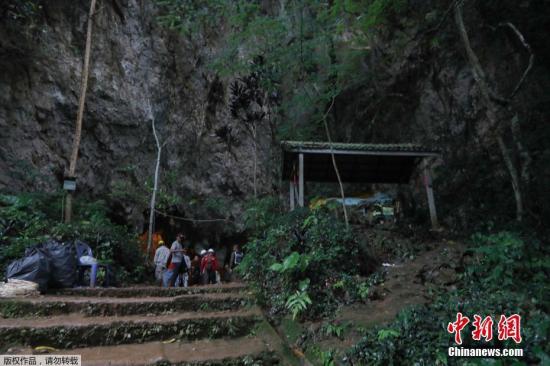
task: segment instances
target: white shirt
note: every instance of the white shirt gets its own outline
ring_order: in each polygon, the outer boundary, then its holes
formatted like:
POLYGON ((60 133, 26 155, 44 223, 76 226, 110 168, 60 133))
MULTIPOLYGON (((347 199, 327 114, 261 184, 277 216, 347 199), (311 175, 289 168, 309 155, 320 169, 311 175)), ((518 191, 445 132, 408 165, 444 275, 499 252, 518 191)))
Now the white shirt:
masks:
POLYGON ((180 244, 177 240, 172 243, 171 250, 175 252, 172 253, 172 262, 175 263, 181 263, 183 255, 184 254, 180 251, 183 249, 181 242, 180 244))
POLYGON ((184 256, 183 257, 186 264, 188 270, 192 269, 191 268, 191 261, 189 256, 184 254, 184 256))
POLYGON ((155 253, 154 260, 155 265, 165 267, 169 256, 170 254, 170 250, 165 246, 160 246, 156 251, 155 253))

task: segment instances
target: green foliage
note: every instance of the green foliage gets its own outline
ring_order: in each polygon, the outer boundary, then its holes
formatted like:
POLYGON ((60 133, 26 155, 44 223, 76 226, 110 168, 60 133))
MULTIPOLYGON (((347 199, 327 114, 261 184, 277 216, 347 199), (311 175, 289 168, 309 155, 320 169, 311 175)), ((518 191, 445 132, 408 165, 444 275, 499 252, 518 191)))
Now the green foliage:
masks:
POLYGON ((211 59, 211 67, 218 73, 225 76, 245 76, 255 74, 259 79, 259 84, 266 92, 282 95, 282 103, 269 105, 281 118, 276 121, 278 137, 282 139, 310 139, 325 135, 320 122, 328 104, 343 90, 353 88, 372 77, 364 72, 363 60, 368 55, 370 43, 379 28, 401 15, 407 7, 407 0, 339 0, 330 2, 315 0, 294 1, 284 0, 274 8, 261 1, 238 0, 234 1, 174 0, 156 0, 161 6, 160 24, 200 42, 206 37, 218 37, 223 34, 225 46, 211 59), (218 34, 211 34, 212 29, 220 30, 218 34), (287 95, 283 95, 283 90, 292 91, 287 95))
POLYGON ((306 352, 306 357, 313 365, 332 366, 336 365, 335 360, 336 351, 333 349, 326 349, 326 347, 319 347, 317 344, 308 348, 306 352))
POLYGON ((7 0, 0 5, 0 14, 5 15, 7 19, 16 21, 22 23, 27 23, 31 21, 39 14, 43 7, 42 0, 7 0))
POLYGON ((400 334, 400 332, 396 330, 392 329, 380 329, 377 334, 377 337, 378 341, 382 341, 389 338, 394 338, 399 336, 400 334))
POLYGON ((229 211, 231 203, 227 198, 223 197, 207 197, 204 202, 204 206, 210 211, 213 216, 211 217, 226 217, 229 211))
POLYGON ((169 28, 174 29, 188 36, 197 33, 204 32, 209 29, 216 29, 220 24, 220 20, 219 15, 224 14, 227 5, 225 1, 221 0, 211 0, 207 1, 201 0, 157 0, 156 3, 165 9, 165 14, 157 17, 160 24, 169 28))
POLYGON ((330 336, 336 337, 340 339, 344 336, 344 333, 348 325, 348 324, 327 323, 324 327, 324 331, 325 335, 330 336))
POLYGON ((289 317, 285 317, 281 319, 280 326, 285 336, 286 340, 289 344, 293 344, 297 342, 301 337, 304 330, 302 324, 295 320, 293 320, 289 317))
MULTIPOLYGON (((474 256, 471 264, 466 267, 457 290, 453 291, 442 290, 431 304, 409 308, 401 312, 395 321, 385 326, 366 330, 364 338, 348 352, 348 364, 366 364, 373 365, 406 364, 412 359, 418 364, 445 365, 452 361, 447 358, 446 349, 454 343, 446 328, 447 324, 454 320, 458 311, 471 318, 474 314, 491 315, 495 320, 502 314, 510 315, 516 313, 522 316, 522 342, 519 346, 524 349, 525 354, 522 359, 506 359, 506 364, 544 364, 550 353, 548 338, 550 326, 547 304, 548 285, 547 281, 549 250, 533 238, 526 238, 510 232, 501 232, 496 234, 486 235, 477 234, 473 236, 471 252, 474 256)), ((463 348, 479 348, 479 343, 472 340, 470 334, 473 329, 470 323, 463 331, 463 348)), ((492 341, 482 345, 488 348, 514 348, 518 347, 512 340, 500 341, 494 337, 492 341)), ((471 364, 472 360, 455 358, 452 364, 464 365, 471 364)), ((489 364, 494 360, 480 359, 474 364, 489 364)))
MULTIPOLYGON (((126 180, 121 180, 113 182, 111 189, 110 196, 112 199, 129 203, 139 206, 149 206, 153 189, 153 178, 149 177, 139 184, 126 180)), ((181 197, 173 192, 173 187, 177 186, 177 171, 164 172, 159 180, 163 183, 158 186, 155 207, 159 210, 164 211, 173 206, 181 204, 181 197)), ((123 169, 127 171, 132 171, 136 168, 131 166, 123 169)))
POLYGON ((308 306, 312 304, 312 302, 309 296, 306 291, 309 285, 309 278, 300 282, 299 289, 293 294, 289 296, 286 302, 286 307, 292 314, 293 321, 298 315, 307 309, 308 306))
POLYGON ((335 352, 333 350, 330 350, 326 351, 322 351, 320 354, 320 360, 323 366, 333 366, 335 365, 334 356, 335 352))
POLYGON ((358 295, 361 300, 365 300, 368 298, 370 286, 367 283, 363 282, 361 283, 360 283, 357 289, 358 295))
POLYGON ((265 231, 273 222, 271 221, 279 216, 282 211, 282 207, 280 201, 275 197, 271 196, 267 196, 262 198, 253 199, 248 202, 247 203, 244 214, 244 221, 247 229, 256 235, 265 231))
POLYGON ((363 1, 363 6, 367 5, 366 6, 366 14, 359 22, 364 30, 367 30, 380 24, 386 22, 389 15, 402 12, 406 8, 407 2, 406 0, 374 0, 372 1, 363 1))
POLYGON ((341 294, 345 298, 349 299, 348 302, 366 302, 371 294, 370 289, 384 281, 386 272, 382 270, 373 273, 366 279, 358 276, 354 276, 344 273, 337 278, 332 280, 331 287, 334 293, 341 294))
POLYGON ((344 223, 336 219, 330 210, 324 208, 312 211, 302 209, 280 213, 276 210, 266 213, 268 226, 260 225, 262 229, 253 232, 254 237, 245 247, 246 255, 238 269, 243 277, 257 290, 261 302, 273 313, 281 313, 287 311, 288 298, 304 300, 300 304, 309 304, 305 299, 305 290, 298 287, 301 281, 309 280, 307 295, 311 301, 305 318, 314 318, 323 314, 328 314, 345 299, 345 294, 331 286, 332 280, 346 274, 351 277, 358 274, 358 266, 353 262, 359 252, 359 245, 351 231, 347 230, 344 223))
POLYGON ((130 233, 126 227, 114 224, 108 217, 108 210, 104 202, 100 201, 92 202, 84 202, 80 199, 75 202, 73 222, 67 224, 61 221, 62 193, 56 194, 46 194, 34 193, 32 194, 21 194, 17 196, 0 195, 0 270, 3 271, 9 262, 22 256, 27 247, 38 244, 50 238, 64 242, 72 242, 77 239, 84 241, 92 247, 95 256, 102 261, 111 264, 117 271, 118 278, 125 282, 139 282, 145 274, 144 262, 139 249, 136 235, 130 233))
MULTIPOLYGON (((472 238, 476 246, 473 250, 477 255, 475 264, 469 268, 470 274, 476 274, 477 277, 484 278, 484 281, 497 283, 498 282, 505 286, 512 286, 515 282, 516 273, 522 266, 517 264, 522 262, 525 251, 524 244, 526 243, 517 236, 509 232, 501 232, 490 236, 475 234, 472 238)), ((550 267, 548 262, 540 264, 545 264, 548 270, 550 267)))
POLYGON ((299 252, 293 252, 287 257, 286 257, 282 263, 275 263, 269 268, 273 271, 281 273, 297 270, 303 273, 307 267, 309 263, 308 255, 302 254, 297 253, 299 252))

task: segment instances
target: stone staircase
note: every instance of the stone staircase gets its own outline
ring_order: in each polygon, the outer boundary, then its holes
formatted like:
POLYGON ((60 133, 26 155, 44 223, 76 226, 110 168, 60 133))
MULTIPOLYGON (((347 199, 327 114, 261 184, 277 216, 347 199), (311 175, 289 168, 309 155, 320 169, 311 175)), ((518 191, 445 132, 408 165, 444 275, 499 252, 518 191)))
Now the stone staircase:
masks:
POLYGON ((38 297, 10 299, 0 299, 0 353, 19 354, 37 353, 36 347, 43 346, 50 347, 51 354, 80 354, 84 365, 112 366, 133 365, 272 365, 284 364, 279 356, 283 346, 281 342, 263 318, 260 309, 256 307, 243 284, 223 285, 165 289, 157 287, 99 288, 66 289, 38 297))

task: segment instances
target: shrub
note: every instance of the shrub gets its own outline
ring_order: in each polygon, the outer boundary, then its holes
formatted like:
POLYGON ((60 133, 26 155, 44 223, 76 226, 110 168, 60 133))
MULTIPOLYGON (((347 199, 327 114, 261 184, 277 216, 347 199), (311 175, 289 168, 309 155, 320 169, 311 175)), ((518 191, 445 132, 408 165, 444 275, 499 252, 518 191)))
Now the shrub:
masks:
POLYGON ((62 194, 41 194, 33 193, 14 196, 0 195, 0 269, 2 273, 9 262, 22 256, 27 247, 40 243, 50 238, 67 243, 79 239, 89 244, 97 258, 112 265, 117 272, 119 279, 125 282, 137 282, 143 279, 144 272, 144 260, 140 252, 136 235, 129 232, 128 228, 112 223, 108 216, 108 209, 103 201, 90 202, 78 201, 75 207, 75 216, 73 221, 68 224, 61 222, 62 194))
MULTIPOLYGON (((415 363, 421 365, 474 364, 491 364, 495 360, 479 359, 475 361, 457 358, 452 360, 447 358, 447 348, 455 345, 451 335, 446 331, 447 324, 452 321, 459 311, 472 319, 474 314, 491 315, 494 321, 501 314, 510 315, 516 313, 522 316, 522 331, 523 342, 518 346, 524 349, 524 357, 520 359, 507 358, 503 364, 544 364, 550 353, 548 334, 550 327, 547 298, 548 288, 547 280, 549 267, 548 252, 538 241, 529 238, 529 243, 517 234, 508 232, 486 235, 477 234, 473 236, 471 252, 474 256, 471 264, 466 267, 457 290, 441 292, 431 304, 410 308, 401 312, 395 321, 388 325, 367 330, 364 338, 349 351, 344 361, 348 364, 361 364, 378 365, 415 363)), ((514 348, 518 347, 512 340, 499 341, 495 335, 491 341, 482 345, 488 348, 514 348)), ((463 331, 463 348, 479 348, 480 344, 467 336, 473 328, 470 323, 463 331)))
MULTIPOLYGON (((307 311, 299 311, 302 317, 313 318, 331 313, 338 304, 344 301, 345 294, 337 288, 333 287, 332 283, 342 276, 352 277, 358 275, 360 246, 352 231, 347 229, 344 223, 336 219, 333 212, 325 208, 321 208, 311 211, 307 209, 298 209, 291 212, 281 212, 274 206, 274 210, 264 210, 252 233, 254 238, 245 245, 246 255, 238 269, 241 273, 257 291, 261 302, 270 309, 271 314, 281 314, 288 310, 285 304, 294 303, 299 298, 307 311), (307 293, 298 286, 308 280, 307 293), (306 294, 311 304, 304 299, 306 294)), ((252 214, 257 215, 256 205, 252 214)), ((354 283, 350 281, 345 284, 354 283)))

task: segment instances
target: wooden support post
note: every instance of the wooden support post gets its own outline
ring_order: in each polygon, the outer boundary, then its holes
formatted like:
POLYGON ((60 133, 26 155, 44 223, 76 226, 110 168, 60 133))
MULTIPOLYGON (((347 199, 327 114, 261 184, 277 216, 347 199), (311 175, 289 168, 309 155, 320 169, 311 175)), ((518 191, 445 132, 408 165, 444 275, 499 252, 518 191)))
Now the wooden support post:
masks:
POLYGON ((291 178, 289 184, 289 191, 290 205, 290 209, 291 211, 295 209, 295 194, 294 196, 295 190, 294 177, 291 176, 291 178))
POLYGON ((299 180, 298 185, 299 183, 298 190, 298 204, 300 207, 304 207, 304 157, 303 153, 299 153, 299 180))
POLYGON ((430 217, 432 225, 432 229, 438 229, 439 226, 438 221, 433 190, 432 183, 431 170, 428 164, 424 164, 424 184, 426 188, 430 217))

